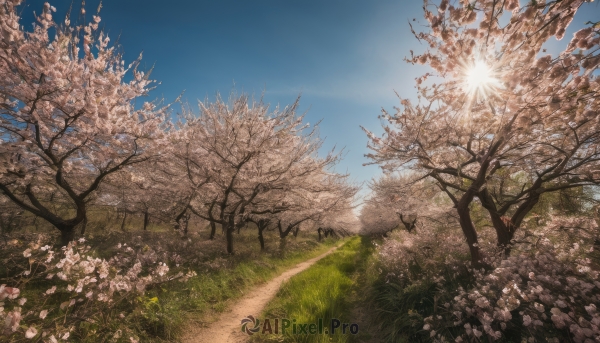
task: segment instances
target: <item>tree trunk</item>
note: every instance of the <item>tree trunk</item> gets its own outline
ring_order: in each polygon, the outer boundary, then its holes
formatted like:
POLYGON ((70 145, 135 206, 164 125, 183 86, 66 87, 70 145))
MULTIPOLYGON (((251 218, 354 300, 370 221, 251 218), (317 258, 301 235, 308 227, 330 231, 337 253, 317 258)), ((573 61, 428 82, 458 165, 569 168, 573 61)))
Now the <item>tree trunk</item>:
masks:
POLYGON ((88 215, 85 215, 83 220, 81 224, 81 228, 80 233, 82 237, 85 233, 88 221, 87 216, 88 215))
POLYGON ((127 212, 124 212, 124 214, 121 225, 121 231, 125 232, 125 224, 127 216, 127 212))
POLYGON ((279 253, 280 257, 284 257, 285 253, 285 249, 287 244, 287 240, 286 237, 282 237, 280 238, 279 247, 279 253))
POLYGON ((226 241, 227 253, 231 255, 235 254, 234 253, 233 244, 233 235, 234 231, 235 231, 233 227, 227 227, 226 229, 224 228, 226 235, 226 241))
MULTIPOLYGON (((483 207, 488 211, 497 236, 497 246, 504 249, 504 255, 509 257, 511 250, 511 242, 518 228, 527 214, 532 210, 534 206, 538 203, 540 195, 534 190, 528 199, 518 207, 512 218, 504 216, 504 211, 498 211, 496 206, 486 189, 483 189, 478 195, 483 207)), ((536 184, 542 185, 538 181, 536 184)))
POLYGON ((61 245, 66 246, 70 242, 75 240, 76 230, 81 224, 83 231, 87 223, 87 215, 85 207, 79 205, 77 213, 77 216, 71 220, 63 221, 56 220, 53 222, 46 218, 44 218, 56 227, 61 233, 61 245))
POLYGON ((408 216, 407 218, 406 216, 406 222, 404 216, 401 214, 399 214, 399 217, 401 221, 405 227, 410 234, 415 227, 416 225, 417 218, 416 218, 411 221, 408 216))
POLYGON ((319 227, 317 231, 318 231, 318 241, 320 242, 322 240, 322 236, 321 234, 322 228, 319 227))
POLYGON ((180 229, 181 231, 181 221, 184 217, 186 214, 188 207, 186 207, 176 216, 175 220, 176 224, 175 225, 175 230, 179 231, 180 229))
POLYGON ((288 236, 288 235, 293 228, 293 227, 288 225, 288 227, 284 230, 281 224, 281 221, 278 221, 278 229, 280 236, 282 239, 288 236))
POLYGON ((255 223, 258 229, 258 239, 260 244, 261 250, 262 251, 266 250, 265 249, 265 245, 263 233, 264 231, 268 226, 271 220, 261 219, 257 221, 253 221, 251 222, 255 223))
POLYGON ((484 187, 477 195, 480 200, 482 205, 488 212, 497 236, 497 246, 504 249, 504 255, 507 256, 510 254, 510 242, 514 234, 514 226, 509 217, 504 217, 502 213, 499 212, 491 196, 484 187))
MULTIPOLYGON (((32 191, 32 185, 28 184, 25 189, 25 194, 28 198, 31 205, 27 204, 16 196, 4 185, 0 183, 0 191, 14 202, 18 206, 27 211, 46 220, 61 232, 61 244, 66 245, 75 238, 75 230, 78 225, 87 220, 86 216, 87 212, 85 197, 77 196, 67 183, 64 182, 62 169, 59 168, 56 175, 56 179, 60 186, 66 190, 75 204, 76 210, 76 217, 66 220, 51 211, 40 202, 32 191)), ((89 192, 94 191, 98 184, 96 181, 94 188, 88 188, 89 192)), ((53 201, 50 205, 54 205, 53 201)), ((83 193, 90 194, 85 192, 83 193)))
POLYGON ((214 240, 215 235, 216 231, 216 223, 211 221, 210 224, 211 229, 210 234, 209 240, 214 240))
POLYGON ((293 235, 295 237, 297 237, 299 230, 299 226, 294 230, 293 235))
POLYGON ((143 230, 146 231, 147 231, 147 227, 149 222, 149 214, 147 208, 144 213, 144 219, 143 230))
POLYGON ((235 220, 235 213, 232 213, 228 215, 227 222, 223 221, 222 227, 225 232, 226 237, 226 241, 227 253, 231 255, 235 254, 234 253, 233 240, 233 233, 234 235, 236 229, 235 220))
POLYGON ((263 233, 264 227, 259 226, 259 233, 258 238, 260 243, 261 251, 264 251, 265 249, 265 245, 263 233))
POLYGON ((184 219, 184 224, 183 233, 184 237, 187 237, 188 233, 188 231, 190 215, 185 215, 183 221, 184 219))
POLYGON ((75 239, 75 226, 62 226, 64 227, 58 229, 61 231, 61 245, 63 246, 67 246, 69 242, 74 241, 75 239))
POLYGON ((462 201, 457 204, 457 212, 459 216, 459 220, 461 227, 463 233, 467 241, 467 242, 471 256, 471 261, 474 267, 478 267, 482 266, 482 255, 478 245, 478 240, 477 233, 474 226, 470 216, 470 210, 467 204, 462 204, 462 201))

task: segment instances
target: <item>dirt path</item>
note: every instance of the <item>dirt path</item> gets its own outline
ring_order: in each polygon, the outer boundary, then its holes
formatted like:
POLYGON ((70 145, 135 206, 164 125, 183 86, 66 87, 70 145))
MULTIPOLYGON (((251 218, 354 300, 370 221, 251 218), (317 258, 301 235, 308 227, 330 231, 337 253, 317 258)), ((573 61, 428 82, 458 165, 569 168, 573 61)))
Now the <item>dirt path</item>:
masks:
POLYGON ((241 320, 249 315, 255 316, 259 316, 262 311, 267 304, 276 294, 282 283, 286 281, 291 277, 305 270, 324 257, 332 253, 338 247, 333 247, 324 254, 300 263, 265 284, 260 285, 256 288, 250 291, 244 297, 237 301, 235 305, 222 314, 217 321, 210 323, 206 328, 189 328, 180 342, 187 343, 235 343, 246 342, 248 337, 245 333, 241 332, 241 320))

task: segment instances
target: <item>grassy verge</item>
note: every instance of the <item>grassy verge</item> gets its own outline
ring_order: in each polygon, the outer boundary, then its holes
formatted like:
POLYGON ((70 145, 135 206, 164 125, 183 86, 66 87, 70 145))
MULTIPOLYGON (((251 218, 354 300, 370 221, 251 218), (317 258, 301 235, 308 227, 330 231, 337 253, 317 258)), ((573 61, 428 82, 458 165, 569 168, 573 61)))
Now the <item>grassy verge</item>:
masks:
MULTIPOLYGON (((365 272, 368 267, 369 257, 372 253, 372 246, 368 238, 353 237, 333 253, 318 262, 312 267, 290 279, 281 289, 276 298, 267 307, 261 318, 286 319, 291 320, 290 327, 285 334, 254 335, 253 342, 353 342, 364 341, 366 335, 360 331, 360 325, 353 316, 355 308, 360 298, 360 292, 365 282, 365 272), (297 324, 316 323, 314 330, 319 331, 318 327, 319 319, 323 322, 322 334, 300 334, 300 326, 296 326, 298 335, 293 333, 293 319, 297 324), (346 334, 342 334, 343 323, 354 324, 359 324, 358 335, 351 335, 349 325, 346 329, 346 334), (333 318, 339 320, 340 326, 332 336, 330 326, 333 318)), ((306 327, 306 331, 310 331, 310 327, 306 327)))

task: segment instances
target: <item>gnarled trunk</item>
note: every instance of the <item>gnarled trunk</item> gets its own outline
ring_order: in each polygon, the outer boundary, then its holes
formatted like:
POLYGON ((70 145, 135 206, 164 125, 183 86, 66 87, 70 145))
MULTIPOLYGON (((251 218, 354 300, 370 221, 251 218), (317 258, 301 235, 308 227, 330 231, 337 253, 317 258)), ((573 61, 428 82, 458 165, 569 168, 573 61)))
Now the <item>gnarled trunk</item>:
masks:
POLYGON ((228 215, 228 219, 227 222, 224 222, 223 229, 225 231, 227 252, 228 254, 232 255, 234 254, 233 239, 233 235, 236 229, 235 220, 235 214, 233 213, 228 215))
POLYGON ((265 245, 263 233, 266 228, 268 224, 268 221, 263 220, 259 220, 257 224, 258 230, 258 237, 261 249, 262 250, 260 251, 265 250, 265 245))
POLYGON ((211 229, 209 239, 212 240, 214 239, 216 231, 216 223, 212 221, 210 221, 210 225, 211 229))
POLYGON ((75 240, 75 227, 73 226, 69 228, 63 228, 59 229, 61 232, 61 245, 64 246, 68 245, 68 243, 74 240, 75 240))
POLYGON ((264 239, 263 232, 260 228, 258 237, 261 249, 261 250, 265 250, 265 244, 264 239))
POLYGON ((477 267, 482 266, 483 255, 479 249, 477 233, 474 226, 470 216, 470 210, 467 204, 461 204, 462 200, 457 206, 457 211, 459 218, 460 225, 467 242, 471 256, 471 261, 473 265, 477 267))
POLYGON ((411 233, 414 228, 416 227, 416 223, 417 219, 416 217, 412 220, 408 217, 410 216, 404 217, 402 213, 398 214, 400 219, 402 223, 405 227, 408 232, 411 233))
POLYGON ((227 253, 231 255, 234 254, 233 243, 233 238, 234 228, 232 227, 226 227, 228 228, 224 228, 226 235, 226 245, 227 253))
POLYGON ((189 223, 190 217, 189 213, 188 215, 184 216, 184 224, 183 233, 184 237, 187 237, 188 233, 189 223))
POLYGON ((144 213, 144 219, 143 230, 146 231, 147 229, 147 228, 149 221, 149 214, 147 208, 144 213))
POLYGON ((81 227, 80 234, 83 236, 85 233, 87 226, 88 221, 87 216, 88 215, 85 215, 83 221, 81 223, 81 227))
POLYGON ((121 225, 121 231, 125 232, 125 225, 127 216, 127 212, 124 212, 124 214, 121 225))
MULTIPOLYGON (((505 256, 510 255, 511 249, 511 242, 517 230, 525 217, 539 201, 540 195, 535 188, 531 193, 530 197, 518 207, 512 218, 505 216, 504 215, 508 208, 498 210, 492 198, 486 189, 481 190, 478 195, 483 207, 488 211, 497 236, 497 246, 504 249, 505 256)), ((541 186, 540 181, 535 184, 541 186)))

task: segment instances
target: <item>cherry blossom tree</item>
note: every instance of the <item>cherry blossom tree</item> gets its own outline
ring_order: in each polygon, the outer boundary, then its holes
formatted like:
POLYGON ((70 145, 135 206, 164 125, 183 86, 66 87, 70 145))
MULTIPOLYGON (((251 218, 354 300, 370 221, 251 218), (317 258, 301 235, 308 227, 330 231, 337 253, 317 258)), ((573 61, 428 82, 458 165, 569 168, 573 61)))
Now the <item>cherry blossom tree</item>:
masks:
POLYGON ((197 190, 188 207, 191 212, 212 223, 221 225, 226 235, 228 253, 233 253, 233 233, 245 225, 250 217, 258 218, 262 215, 273 214, 289 209, 289 205, 280 202, 296 187, 315 175, 323 172, 339 160, 339 155, 331 153, 323 158, 318 158, 317 152, 321 145, 316 128, 303 124, 303 116, 296 116, 297 102, 283 109, 277 108, 269 114, 269 107, 261 102, 253 102, 245 95, 237 96, 233 94, 228 103, 219 98, 214 103, 200 102, 200 115, 195 115, 188 111, 181 123, 179 144, 185 147, 177 155, 185 166, 189 185, 197 190))
POLYGON ((361 226, 359 218, 354 212, 355 206, 353 205, 351 200, 346 200, 339 204, 337 209, 333 211, 328 211, 320 216, 319 220, 312 226, 317 228, 317 232, 319 236, 319 242, 322 238, 322 233, 326 238, 328 234, 336 235, 344 237, 354 234, 358 234, 361 226))
POLYGON ((365 233, 386 235, 389 231, 398 228, 414 233, 418 231, 417 227, 430 226, 444 226, 457 224, 456 216, 452 208, 452 204, 436 186, 433 182, 421 178, 416 180, 414 175, 387 174, 373 180, 369 185, 371 194, 361 212, 360 216, 365 233))
POLYGON ((498 245, 510 252, 508 246, 524 219, 539 201, 542 194, 577 187, 596 185, 600 182, 600 126, 598 99, 600 84, 597 72, 600 61, 598 24, 578 30, 559 54, 547 54, 544 44, 554 37, 562 39, 577 10, 588 5, 582 0, 531 2, 521 7, 518 1, 489 0, 451 4, 446 0, 437 3, 425 2, 425 15, 429 28, 428 32, 415 33, 416 38, 427 45, 427 51, 420 55, 411 54, 408 62, 429 65, 433 70, 417 79, 418 104, 401 97, 401 106, 394 114, 383 111, 382 117, 386 122, 384 136, 378 137, 367 130, 373 152, 367 156, 388 171, 403 168, 434 181, 453 203, 474 262, 479 263, 483 257, 478 245, 478 234, 470 213, 471 204, 476 200, 486 209, 496 232, 498 245))
POLYGON ((277 216, 279 233, 281 239, 285 239, 293 229, 294 236, 296 236, 301 224, 307 222, 314 222, 318 227, 325 226, 332 229, 334 227, 339 230, 343 229, 339 224, 334 218, 347 215, 353 208, 352 204, 359 187, 347 181, 349 175, 338 174, 334 173, 327 175, 323 174, 316 178, 312 178, 288 192, 284 201, 288 205, 288 209, 277 216))
POLYGON ((388 206, 386 202, 382 203, 371 198, 367 200, 361 209, 360 216, 359 216, 361 223, 361 234, 378 235, 385 235, 389 232, 397 228, 401 225, 399 218, 396 213, 394 207, 388 206))
POLYGON ((0 136, 0 191, 20 207, 44 219, 60 230, 63 244, 73 239, 77 225, 85 226, 87 207, 106 178, 125 167, 150 159, 154 153, 150 148, 153 141, 160 140, 164 133, 162 127, 168 107, 159 107, 155 103, 145 102, 137 109, 133 102, 148 92, 152 83, 144 73, 138 70, 139 59, 127 66, 115 48, 109 46, 109 38, 97 29, 101 18, 96 15, 88 25, 72 27, 68 16, 63 25, 55 23, 52 18, 53 7, 46 3, 32 32, 23 31, 15 8, 21 1, 3 1, 0 7, 0 136), (50 205, 50 195, 68 204, 68 211, 54 211, 50 205), (132 74, 131 80, 126 82, 127 74, 132 74), (51 32, 56 32, 54 38, 49 37, 51 32))

